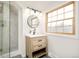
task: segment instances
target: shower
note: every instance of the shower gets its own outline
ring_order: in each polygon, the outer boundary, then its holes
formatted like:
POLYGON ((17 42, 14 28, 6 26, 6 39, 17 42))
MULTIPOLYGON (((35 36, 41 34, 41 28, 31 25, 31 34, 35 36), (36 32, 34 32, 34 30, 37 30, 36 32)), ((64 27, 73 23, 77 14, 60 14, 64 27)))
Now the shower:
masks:
POLYGON ((18 50, 18 8, 17 10, 16 6, 12 5, 11 2, 7 1, 1 2, 0 0, 0 57, 11 57, 11 53, 17 50, 18 50))

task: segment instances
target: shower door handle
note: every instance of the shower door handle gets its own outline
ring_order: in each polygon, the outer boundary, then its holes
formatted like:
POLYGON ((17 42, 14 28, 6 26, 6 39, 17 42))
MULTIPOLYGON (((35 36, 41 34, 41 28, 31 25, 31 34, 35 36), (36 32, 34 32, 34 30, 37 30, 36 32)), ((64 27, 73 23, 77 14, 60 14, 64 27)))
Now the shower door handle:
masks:
POLYGON ((3 21, 0 21, 0 27, 4 27, 3 21))
POLYGON ((2 50, 3 49, 0 49, 0 53, 2 50))
POLYGON ((4 24, 1 24, 1 27, 4 27, 4 24))

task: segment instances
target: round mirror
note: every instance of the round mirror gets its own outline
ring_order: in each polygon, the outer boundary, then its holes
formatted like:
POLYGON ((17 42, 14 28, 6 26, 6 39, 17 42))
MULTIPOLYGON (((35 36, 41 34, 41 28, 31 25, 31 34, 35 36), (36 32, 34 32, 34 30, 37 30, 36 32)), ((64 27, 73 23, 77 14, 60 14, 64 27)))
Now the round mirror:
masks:
POLYGON ((39 20, 37 16, 33 15, 30 15, 27 19, 27 23, 29 27, 33 28, 37 28, 39 24, 39 20))

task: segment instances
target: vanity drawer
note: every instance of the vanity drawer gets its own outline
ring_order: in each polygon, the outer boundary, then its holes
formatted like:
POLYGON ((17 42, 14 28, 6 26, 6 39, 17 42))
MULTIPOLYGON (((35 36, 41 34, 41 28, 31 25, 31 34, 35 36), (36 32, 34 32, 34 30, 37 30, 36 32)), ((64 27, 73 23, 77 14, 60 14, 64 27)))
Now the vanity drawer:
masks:
POLYGON ((47 46, 45 45, 47 44, 40 44, 33 47, 33 52, 41 49, 47 46))
POLYGON ((40 45, 38 44, 43 44, 44 43, 45 44, 46 43, 46 39, 44 37, 42 38, 38 38, 32 39, 32 42, 33 46, 40 45))

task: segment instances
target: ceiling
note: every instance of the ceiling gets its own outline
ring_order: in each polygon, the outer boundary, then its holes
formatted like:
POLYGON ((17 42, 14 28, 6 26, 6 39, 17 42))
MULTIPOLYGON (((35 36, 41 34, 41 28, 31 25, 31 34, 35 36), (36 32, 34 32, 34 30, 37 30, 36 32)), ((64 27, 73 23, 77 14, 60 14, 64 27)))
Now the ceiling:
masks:
POLYGON ((35 9, 43 12, 48 10, 56 6, 57 5, 58 5, 65 2, 66 1, 18 1, 16 2, 24 8, 28 7, 33 8, 35 9))

